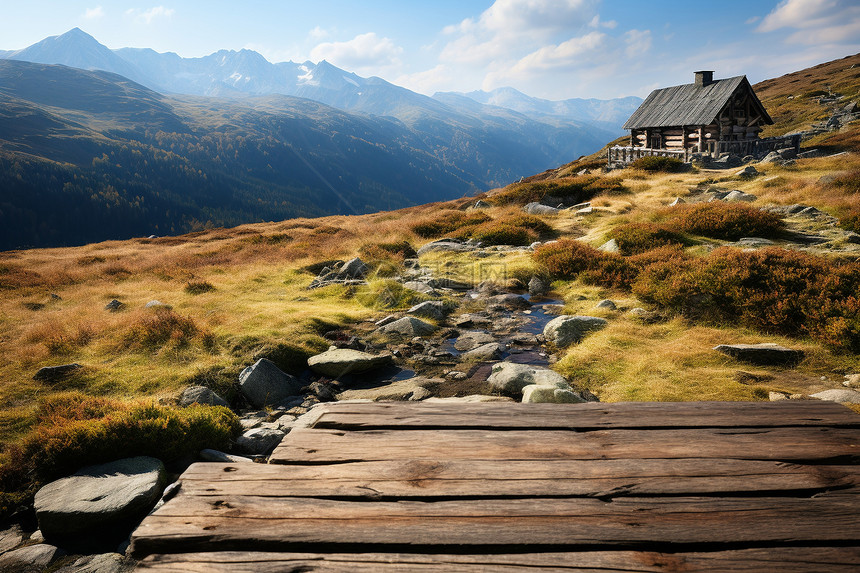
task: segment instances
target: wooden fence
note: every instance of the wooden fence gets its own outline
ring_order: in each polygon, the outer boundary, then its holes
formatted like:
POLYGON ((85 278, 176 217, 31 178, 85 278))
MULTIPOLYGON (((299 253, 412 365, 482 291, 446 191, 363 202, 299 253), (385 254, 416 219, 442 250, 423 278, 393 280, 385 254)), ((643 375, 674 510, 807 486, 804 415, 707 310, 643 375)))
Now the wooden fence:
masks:
POLYGON ((624 147, 616 146, 608 149, 608 167, 623 167, 642 157, 652 156, 669 157, 673 157, 685 162, 689 161, 689 157, 693 151, 691 150, 675 150, 639 147, 624 147))

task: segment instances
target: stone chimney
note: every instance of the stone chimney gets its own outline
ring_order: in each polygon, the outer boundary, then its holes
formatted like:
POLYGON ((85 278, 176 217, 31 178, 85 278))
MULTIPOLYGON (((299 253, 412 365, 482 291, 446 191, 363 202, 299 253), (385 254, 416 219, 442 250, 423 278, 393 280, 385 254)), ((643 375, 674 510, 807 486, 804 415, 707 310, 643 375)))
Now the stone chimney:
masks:
POLYGON ((695 84, 700 87, 704 87, 712 83, 713 83, 713 71, 694 71, 695 79, 695 84))

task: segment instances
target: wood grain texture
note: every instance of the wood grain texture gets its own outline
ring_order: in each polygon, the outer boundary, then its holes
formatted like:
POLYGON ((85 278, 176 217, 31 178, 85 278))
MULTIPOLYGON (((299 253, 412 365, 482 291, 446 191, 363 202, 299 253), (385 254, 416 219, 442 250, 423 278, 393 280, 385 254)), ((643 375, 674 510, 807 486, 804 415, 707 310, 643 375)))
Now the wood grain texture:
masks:
POLYGON ((288 434, 270 456, 270 463, 315 463, 353 461, 420 459, 425 460, 454 459, 489 460, 612 459, 726 458, 791 461, 798 460, 822 460, 860 455, 860 428, 797 427, 793 428, 714 428, 663 430, 598 430, 587 432, 556 430, 537 431, 531 430, 494 431, 490 430, 374 430, 351 432, 337 430, 299 429, 288 434))
POLYGON ((781 402, 723 402, 536 404, 491 403, 455 404, 417 402, 391 403, 358 403, 328 404, 314 409, 316 417, 314 428, 357 430, 397 428, 435 428, 564 429, 710 427, 747 427, 834 426, 860 427, 860 416, 842 405, 825 401, 785 401, 781 402))
POLYGON ((269 573, 288 571, 379 573, 414 571, 433 573, 520 572, 529 568, 543 572, 648 572, 731 571, 741 573, 759 573, 773 571, 784 573, 807 573, 814 571, 854 572, 860 562, 860 549, 853 547, 781 547, 774 548, 685 553, 664 553, 644 551, 604 551, 474 555, 387 553, 364 553, 358 554, 324 553, 224 552, 152 555, 142 561, 137 569, 162 573, 204 573, 208 572, 269 573))

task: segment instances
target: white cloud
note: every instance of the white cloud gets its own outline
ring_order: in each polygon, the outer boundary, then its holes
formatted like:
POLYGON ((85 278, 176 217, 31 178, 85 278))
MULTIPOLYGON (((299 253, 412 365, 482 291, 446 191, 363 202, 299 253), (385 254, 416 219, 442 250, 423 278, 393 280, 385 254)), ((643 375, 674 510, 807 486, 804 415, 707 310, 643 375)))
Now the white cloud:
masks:
POLYGON ((441 90, 448 91, 452 89, 452 85, 456 83, 456 78, 452 70, 443 64, 439 64, 432 68, 424 71, 411 74, 403 75, 395 79, 394 83, 420 93, 429 95, 441 90))
POLYGON ((337 66, 359 73, 378 73, 380 69, 398 67, 401 63, 399 57, 402 53, 403 49, 395 45, 391 39, 385 37, 379 38, 375 33, 371 32, 357 36, 351 40, 344 42, 328 42, 319 44, 311 51, 310 58, 315 61, 324 59, 337 66))
POLYGON ((148 25, 158 19, 170 19, 176 11, 171 8, 167 8, 161 5, 145 10, 134 8, 127 9, 125 13, 128 16, 133 17, 136 21, 144 23, 148 25))
POLYGON ((83 18, 89 20, 96 20, 101 18, 105 16, 105 12, 102 6, 100 5, 94 8, 90 8, 86 9, 83 18))
POLYGON ((624 34, 625 44, 626 42, 625 54, 629 57, 633 57, 647 53, 650 50, 652 41, 650 30, 639 30, 633 29, 628 31, 624 34))
POLYGON ((319 26, 317 26, 308 32, 308 36, 311 40, 315 41, 319 41, 326 38, 330 36, 330 32, 324 29, 319 26))
POLYGON ((860 5, 850 0, 783 0, 765 17, 757 28, 757 32, 771 32, 785 28, 798 30, 787 38, 788 43, 795 44, 814 45, 824 43, 836 43, 844 41, 855 43, 860 34, 860 5))

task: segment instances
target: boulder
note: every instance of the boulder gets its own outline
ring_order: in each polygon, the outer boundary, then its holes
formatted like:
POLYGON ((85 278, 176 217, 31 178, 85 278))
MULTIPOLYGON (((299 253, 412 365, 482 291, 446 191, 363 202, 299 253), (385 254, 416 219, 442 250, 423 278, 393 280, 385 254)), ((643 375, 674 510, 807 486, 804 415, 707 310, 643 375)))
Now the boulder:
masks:
POLYGON ((536 276, 532 276, 528 284, 528 292, 531 297, 540 297, 545 295, 549 290, 549 285, 543 280, 539 277, 536 276))
POLYGON ((616 253, 620 253, 620 248, 617 243, 615 239, 610 239, 610 240, 601 245, 598 249, 605 252, 616 253))
POLYGON ((462 354, 461 358, 466 361, 485 361, 496 360, 501 358, 505 348, 502 344, 495 342, 491 342, 477 347, 462 354))
POLYGON ((515 310, 518 309, 526 309, 530 307, 531 303, 521 295, 510 293, 506 293, 488 297, 487 300, 490 304, 498 305, 506 308, 515 310))
POLYGON ((70 565, 57 569, 55 573, 123 573, 131 571, 134 566, 134 561, 118 553, 113 552, 91 555, 86 555, 79 558, 70 565))
POLYGON ((315 372, 331 378, 335 378, 350 373, 358 373, 388 365, 392 363, 392 358, 391 354, 375 355, 360 351, 349 349, 333 349, 308 358, 308 366, 315 372))
POLYGON ((775 151, 772 151, 765 156, 760 162, 763 163, 770 163, 781 162, 783 158, 780 154, 775 151))
POLYGON ((398 335, 411 337, 420 336, 425 336, 431 334, 436 330, 435 326, 412 316, 403 317, 377 329, 375 332, 392 335, 398 335))
POLYGON ((446 251, 459 252, 473 250, 473 246, 464 244, 463 242, 451 239, 442 239, 426 244, 417 250, 419 256, 429 252, 440 251, 446 251))
POLYGON ((757 196, 750 194, 737 190, 732 190, 725 196, 723 200, 727 202, 752 202, 756 200, 757 196))
POLYGON ((144 307, 145 309, 158 308, 169 306, 167 305, 158 300, 152 300, 148 302, 147 302, 144 307))
POLYGON ((792 365, 801 361, 805 354, 800 350, 790 349, 774 343, 761 343, 759 344, 743 344, 721 345, 714 347, 715 350, 739 360, 750 363, 760 365, 792 365))
POLYGON ((354 279, 363 279, 366 275, 368 271, 368 267, 360 258, 356 257, 344 263, 338 271, 339 277, 354 279))
POLYGON ((604 299, 597 303, 596 308, 611 310, 616 310, 617 308, 616 304, 612 300, 608 299, 604 299))
POLYGON ((432 397, 431 389, 444 383, 444 379, 417 376, 404 380, 391 381, 387 384, 370 388, 357 388, 346 390, 337 396, 338 400, 361 400, 384 401, 390 400, 405 401, 417 401, 432 397))
POLYGON ((431 296, 437 296, 438 292, 431 286, 428 283, 415 280, 404 282, 402 287, 431 296))
POLYGON ((104 309, 113 312, 117 312, 126 306, 126 305, 115 298, 105 305, 104 309))
POLYGON ((83 468, 71 476, 60 479, 43 486, 35 495, 34 506, 40 529, 47 540, 67 548, 87 548, 104 544, 113 545, 124 539, 159 499, 166 480, 165 468, 161 461, 152 457, 141 456, 83 468))
POLYGON ((412 315, 424 317, 436 320, 443 320, 447 313, 446 305, 441 301, 425 301, 414 306, 408 309, 407 313, 412 315))
POLYGON ((521 393, 523 388, 530 385, 548 386, 555 388, 570 388, 566 379, 561 375, 549 369, 530 365, 507 362, 501 362, 494 365, 487 381, 494 388, 507 394, 514 395, 521 393))
POLYGON ((860 393, 856 390, 848 388, 842 388, 838 389, 831 389, 816 393, 811 395, 812 398, 816 398, 820 400, 833 401, 839 403, 856 404, 860 404, 860 393))
POLYGON ((522 403, 581 403, 586 401, 583 397, 569 388, 559 388, 550 386, 534 385, 530 385, 523 388, 522 393, 522 403))
POLYGON ((41 573, 47 569, 50 563, 65 553, 57 547, 49 544, 41 544, 31 545, 0 555, 0 572, 19 573, 41 573))
POLYGON ((64 380, 72 375, 83 367, 77 363, 73 363, 63 365, 40 368, 33 377, 34 380, 42 382, 51 383, 64 380))
POLYGON ((23 533, 19 525, 14 525, 7 530, 0 531, 0 555, 15 548, 23 541, 23 533))
POLYGON ((757 176, 761 174, 755 167, 749 165, 735 173, 735 176, 743 178, 751 178, 757 176))
POLYGON ((200 452, 199 457, 204 461, 210 462, 233 463, 253 462, 250 458, 229 454, 211 449, 205 449, 200 452))
POLYGON ((604 328, 608 325, 608 321, 602 318, 588 316, 572 315, 562 315, 551 320, 544 328, 543 334, 546 340, 559 348, 563 348, 572 344, 577 343, 588 333, 600 330, 604 328))
POLYGON ((239 377, 240 389, 243 396, 256 408, 262 408, 268 405, 277 404, 285 399, 298 394, 303 385, 297 378, 283 372, 270 360, 262 358, 253 365, 244 369, 239 377))
POLYGON ((252 455, 268 455, 281 441, 286 434, 285 432, 270 428, 256 428, 246 431, 236 439, 236 446, 243 451, 252 455))
POLYGON ((523 209, 527 214, 534 215, 554 215, 559 213, 559 209, 536 202, 532 202, 525 205, 523 209))
POLYGON ((492 205, 482 200, 477 200, 475 204, 473 206, 474 209, 481 209, 490 208, 492 205))
POLYGON ((188 386, 182 393, 179 399, 179 405, 185 407, 195 404, 200 404, 214 406, 220 406, 229 407, 228 403, 209 388, 202 386, 188 386))
POLYGON ((454 349, 461 351, 468 351, 478 347, 478 346, 494 342, 496 342, 495 336, 485 331, 467 331, 460 334, 454 344, 454 349))
POLYGON ((738 240, 734 245, 741 248, 755 248, 771 246, 775 244, 774 241, 762 238, 754 237, 745 237, 738 240))

